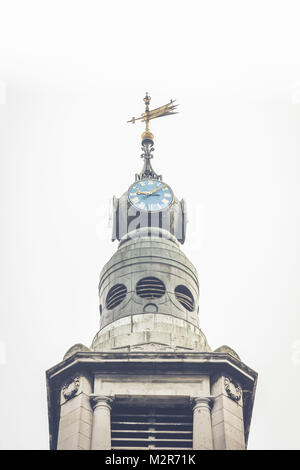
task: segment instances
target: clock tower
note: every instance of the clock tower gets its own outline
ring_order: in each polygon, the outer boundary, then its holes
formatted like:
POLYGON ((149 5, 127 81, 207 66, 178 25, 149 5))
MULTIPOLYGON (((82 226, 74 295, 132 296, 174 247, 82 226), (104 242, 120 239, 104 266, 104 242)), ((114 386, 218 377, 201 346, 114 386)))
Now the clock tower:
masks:
POLYGON ((90 347, 77 343, 69 349, 61 362, 46 372, 47 380, 50 440, 51 449, 141 449, 179 450, 246 449, 256 385, 257 374, 242 362, 237 353, 226 345, 212 351, 199 325, 199 283, 196 269, 180 248, 186 238, 186 205, 184 200, 179 201, 169 184, 153 170, 151 163, 154 137, 149 128, 150 119, 177 113, 174 101, 153 110, 149 110, 150 98, 147 93, 144 99, 146 110, 139 118, 133 118, 128 122, 143 121, 147 125, 142 137, 142 155, 144 163, 141 173, 135 175, 135 180, 120 198, 113 197, 113 228, 112 239, 119 242, 117 251, 101 270, 99 284, 100 325, 90 347))

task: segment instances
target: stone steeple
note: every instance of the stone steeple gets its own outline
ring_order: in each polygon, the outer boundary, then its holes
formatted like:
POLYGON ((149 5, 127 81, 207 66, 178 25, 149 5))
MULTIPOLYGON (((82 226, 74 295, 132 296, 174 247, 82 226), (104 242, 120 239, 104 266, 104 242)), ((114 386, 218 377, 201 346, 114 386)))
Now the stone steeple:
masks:
POLYGON ((146 110, 140 119, 132 118, 131 122, 141 119, 147 124, 142 139, 144 166, 127 191, 119 198, 114 197, 114 219, 112 239, 119 242, 117 250, 101 271, 99 283, 100 326, 89 348, 78 343, 69 349, 61 362, 47 371, 50 437, 50 447, 55 449, 245 449, 250 426, 257 374, 243 363, 231 348, 224 346, 212 351, 199 324, 199 283, 196 269, 180 248, 186 238, 186 206, 184 201, 179 201, 170 186, 155 173, 150 163, 153 146, 153 135, 149 129, 149 119, 175 113, 174 101, 154 110, 149 109, 150 97, 145 95, 146 110))

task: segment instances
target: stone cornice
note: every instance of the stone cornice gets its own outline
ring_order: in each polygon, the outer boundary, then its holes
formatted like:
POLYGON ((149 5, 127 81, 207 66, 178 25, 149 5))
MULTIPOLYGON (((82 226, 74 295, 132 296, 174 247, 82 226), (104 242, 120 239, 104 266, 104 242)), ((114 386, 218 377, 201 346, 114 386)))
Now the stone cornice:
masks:
POLYGON ((170 352, 133 352, 129 353, 111 352, 78 352, 46 371, 49 415, 50 443, 50 449, 56 449, 57 428, 59 417, 59 393, 61 385, 70 374, 80 374, 82 370, 91 375, 98 374, 108 374, 112 376, 119 374, 147 375, 162 374, 173 376, 204 375, 212 376, 221 374, 235 378, 241 386, 243 391, 245 435, 246 443, 249 432, 257 380, 257 373, 231 354, 222 352, 182 352, 178 353, 170 352))
POLYGON ((57 375, 74 367, 83 364, 94 372, 110 365, 110 369, 118 366, 123 367, 121 364, 127 363, 133 366, 138 363, 144 363, 144 370, 150 367, 153 363, 161 365, 166 364, 169 369, 174 364, 188 364, 192 367, 202 364, 204 372, 207 367, 211 372, 211 368, 220 365, 228 365, 231 369, 233 368, 238 375, 242 375, 246 379, 255 382, 257 378, 257 373, 235 357, 228 353, 219 353, 213 352, 209 353, 199 352, 176 353, 172 352, 133 352, 129 353, 111 352, 76 352, 76 353, 46 371, 47 378, 52 379, 57 375))

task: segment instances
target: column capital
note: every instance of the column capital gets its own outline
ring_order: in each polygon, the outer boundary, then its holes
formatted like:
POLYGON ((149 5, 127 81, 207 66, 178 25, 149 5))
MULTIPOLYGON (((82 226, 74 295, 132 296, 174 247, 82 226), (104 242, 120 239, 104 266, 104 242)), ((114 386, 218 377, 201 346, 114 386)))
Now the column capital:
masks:
POLYGON ((190 401, 193 408, 193 410, 194 410, 201 407, 206 408, 210 410, 213 404, 213 401, 214 397, 191 397, 190 401))
POLYGON ((92 394, 91 396, 90 394, 90 400, 94 410, 98 407, 100 407, 100 406, 109 408, 109 410, 111 410, 111 406, 114 400, 114 396, 108 396, 92 394))

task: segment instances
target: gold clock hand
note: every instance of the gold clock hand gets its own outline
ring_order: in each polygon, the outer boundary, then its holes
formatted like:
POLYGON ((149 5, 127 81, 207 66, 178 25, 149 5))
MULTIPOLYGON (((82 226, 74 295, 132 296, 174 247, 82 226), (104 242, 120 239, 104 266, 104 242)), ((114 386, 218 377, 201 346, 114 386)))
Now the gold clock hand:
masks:
POLYGON ((167 184, 163 185, 161 187, 157 188, 150 192, 150 194, 152 194, 161 189, 167 186, 167 184))

